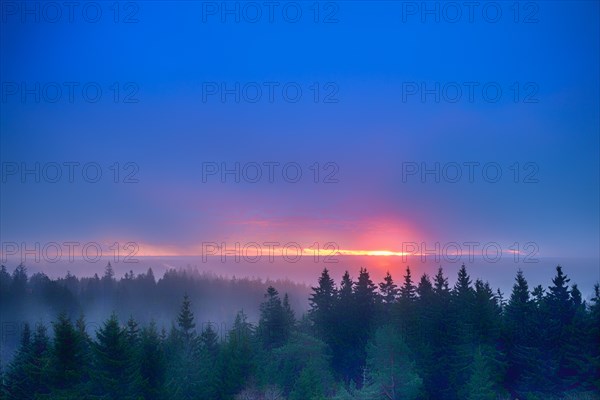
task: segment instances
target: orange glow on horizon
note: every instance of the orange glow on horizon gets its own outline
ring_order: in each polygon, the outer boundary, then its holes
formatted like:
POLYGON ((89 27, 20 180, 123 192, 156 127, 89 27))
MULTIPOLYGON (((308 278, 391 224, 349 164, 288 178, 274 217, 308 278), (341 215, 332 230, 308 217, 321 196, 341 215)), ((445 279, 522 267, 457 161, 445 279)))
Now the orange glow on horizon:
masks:
POLYGON ((282 257, 285 250, 289 256, 301 255, 304 256, 319 256, 323 257, 332 256, 364 256, 383 257, 406 256, 418 256, 421 254, 387 250, 364 250, 324 248, 312 248, 308 247, 300 248, 294 245, 285 247, 281 246, 269 247, 248 245, 244 247, 227 246, 221 251, 219 247, 196 248, 178 248, 174 246, 151 246, 145 245, 140 247, 140 251, 136 255, 142 257, 182 257, 220 256, 222 252, 228 256, 242 256, 246 257, 269 256, 282 257))
MULTIPOLYGON (((307 247, 301 247, 296 243, 265 246, 261 243, 251 242, 244 245, 226 243, 225 247, 221 249, 222 244, 212 243, 202 246, 195 246, 184 248, 173 246, 166 246, 140 245, 139 251, 135 255, 141 257, 188 257, 219 256, 224 255, 233 257, 237 256, 250 257, 266 256, 277 257, 285 256, 294 257, 299 255, 308 257, 313 256, 327 257, 342 256, 396 257, 411 257, 453 256, 466 256, 467 254, 454 251, 443 254, 430 251, 399 251, 379 249, 370 250, 366 249, 339 249, 332 247, 319 248, 307 247)), ((503 250, 502 253, 515 254, 524 254, 517 250, 503 250)))

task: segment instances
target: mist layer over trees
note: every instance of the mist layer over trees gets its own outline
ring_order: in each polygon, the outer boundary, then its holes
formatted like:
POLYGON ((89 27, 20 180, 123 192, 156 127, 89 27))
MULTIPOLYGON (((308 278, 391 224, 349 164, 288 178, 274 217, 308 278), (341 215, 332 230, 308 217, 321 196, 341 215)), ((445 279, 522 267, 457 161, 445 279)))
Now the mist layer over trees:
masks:
MULTIPOLYGON (((414 280, 409 269, 398 283, 389 273, 381 283, 373 283, 367 270, 362 268, 355 279, 347 272, 337 285, 325 269, 307 297, 310 307, 304 315, 294 310, 290 295, 303 289, 288 282, 271 282, 261 288, 261 299, 252 305, 258 310, 256 319, 250 319, 245 311, 253 294, 237 293, 239 289, 252 287, 252 280, 245 283, 214 278, 202 288, 202 280, 174 271, 156 283, 150 273, 135 277, 129 275, 117 282, 108 270, 104 278, 78 279, 70 276, 55 281, 36 275, 29 278, 21 265, 11 274, 1 269, 2 311, 17 313, 39 298, 53 300, 44 312, 55 313, 51 322, 24 323, 16 352, 8 365, 3 365, 0 393, 7 399, 263 399, 315 400, 322 399, 429 399, 433 400, 560 399, 599 399, 600 387, 600 286, 589 303, 583 302, 581 293, 558 266, 551 286, 530 288, 522 271, 517 274, 512 292, 506 298, 484 281, 472 280, 464 266, 459 270, 456 284, 451 288, 441 268, 434 277, 424 275, 414 280), (195 304, 199 290, 231 290, 216 300, 238 295, 243 304, 225 335, 219 333, 195 304), (103 301, 103 312, 111 313, 91 332, 85 312, 94 309, 94 300, 103 301), (176 301, 175 310, 166 316, 171 304, 176 301), (157 318, 171 321, 159 327, 157 318)), ((209 307, 216 308, 221 306, 215 299, 209 307)))
POLYGON ((159 329, 169 329, 175 321, 173 316, 178 312, 183 294, 189 293, 199 330, 210 323, 222 339, 229 332, 238 312, 243 310, 251 322, 256 323, 259 317, 259 306, 267 286, 272 285, 289 294, 291 306, 300 314, 307 310, 310 287, 285 280, 267 281, 244 278, 225 278, 209 273, 201 273, 192 268, 168 270, 160 279, 155 278, 152 268, 137 276, 130 272, 121 279, 116 279, 114 270, 109 262, 102 277, 98 276, 79 278, 67 272, 65 277, 54 280, 39 272, 29 276, 25 266, 19 264, 10 275, 4 266, 0 266, 0 321, 2 328, 2 365, 11 358, 19 343, 20 333, 26 321, 32 327, 41 322, 48 326, 61 312, 74 321, 84 313, 87 333, 93 334, 114 311, 122 319, 134 318, 142 326, 154 321, 159 329))

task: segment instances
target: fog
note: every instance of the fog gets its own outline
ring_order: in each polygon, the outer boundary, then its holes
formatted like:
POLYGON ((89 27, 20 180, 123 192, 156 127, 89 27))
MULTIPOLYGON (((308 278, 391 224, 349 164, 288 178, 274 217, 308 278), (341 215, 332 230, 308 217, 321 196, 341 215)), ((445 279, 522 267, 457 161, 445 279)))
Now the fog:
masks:
MULTIPOLYGON (((412 257, 402 262, 401 257, 340 256, 337 263, 314 262, 312 258, 306 257, 294 264, 280 260, 252 263, 229 260, 223 262, 217 257, 204 261, 199 257, 140 257, 137 263, 111 263, 111 272, 107 274, 107 260, 91 263, 81 261, 54 263, 35 262, 26 265, 27 280, 15 279, 14 270, 19 260, 6 264, 6 272, 2 273, 0 317, 2 341, 1 364, 6 365, 16 348, 23 325, 27 322, 32 326, 41 322, 48 326, 62 311, 74 320, 84 315, 88 332, 91 336, 114 311, 123 324, 131 317, 143 324, 155 321, 158 327, 168 332, 175 320, 183 297, 186 293, 190 296, 199 331, 209 323, 221 337, 225 337, 238 311, 244 310, 252 324, 257 322, 261 303, 267 287, 272 285, 283 295, 288 293, 291 306, 299 319, 307 310, 309 296, 323 268, 328 268, 337 284, 346 269, 355 278, 360 267, 367 266, 374 282, 380 282, 388 270, 397 282, 402 280, 406 266, 410 265, 414 279, 426 273, 432 277, 441 265, 452 286, 461 262, 438 262, 432 258, 424 260, 419 257, 412 257)), ((506 299, 510 294, 516 273, 521 268, 532 287, 540 284, 545 287, 550 286, 556 265, 562 265, 573 283, 577 283, 585 299, 589 300, 593 293, 593 285, 600 280, 600 264, 594 259, 541 259, 536 263, 517 263, 507 260, 491 263, 480 258, 465 263, 472 277, 488 281, 494 290, 500 289, 506 299)))
MULTIPOLYGON (((563 266, 573 281, 577 283, 585 300, 592 297, 594 284, 600 281, 600 262, 599 258, 549 257, 537 257, 526 261, 522 258, 515 262, 513 255, 505 254, 497 261, 476 256, 471 259, 465 254, 455 260, 450 256, 441 257, 437 260, 432 256, 423 257, 419 256, 337 256, 328 260, 322 257, 316 261, 311 256, 303 256, 296 262, 287 261, 280 257, 276 257, 271 262, 266 256, 256 262, 250 262, 242 258, 239 262, 230 256, 223 261, 220 257, 181 256, 177 257, 134 257, 137 262, 127 263, 106 256, 93 263, 77 259, 72 262, 64 261, 56 263, 24 261, 30 274, 42 272, 51 278, 62 278, 69 272, 78 277, 103 276, 106 263, 111 262, 116 278, 121 278, 132 270, 135 275, 144 273, 151 267, 156 279, 160 279, 166 271, 173 269, 190 269, 224 278, 243 278, 267 280, 288 280, 309 286, 314 286, 323 268, 327 268, 337 283, 347 269, 353 277, 362 266, 368 268, 374 281, 381 281, 388 270, 399 281, 408 265, 412 268, 413 276, 419 276, 425 273, 433 276, 439 267, 443 268, 451 284, 455 280, 458 269, 464 263, 472 276, 489 282, 495 289, 499 289, 504 293, 509 293, 512 288, 517 271, 521 269, 531 284, 549 286, 557 265, 563 266)), ((8 258, 3 264, 16 266, 24 260, 8 258)))
POLYGON ((155 276, 152 268, 147 268, 144 273, 117 274, 112 265, 105 267, 101 275, 95 272, 88 276, 70 274, 52 278, 36 270, 7 268, 2 270, 0 318, 2 333, 1 365, 10 361, 19 341, 21 330, 26 322, 33 326, 41 322, 49 327, 51 321, 55 321, 58 314, 64 312, 74 321, 83 314, 86 322, 86 330, 92 337, 105 320, 114 312, 123 324, 131 317, 144 325, 154 320, 160 330, 164 329, 168 333, 177 317, 184 294, 188 294, 191 300, 198 331, 210 324, 220 337, 224 338, 238 312, 243 310, 250 322, 257 323, 259 314, 259 307, 268 286, 273 286, 283 295, 288 293, 290 305, 297 315, 301 316, 307 309, 310 288, 303 284, 281 279, 270 279, 226 277, 189 267, 167 270, 159 277, 155 276))

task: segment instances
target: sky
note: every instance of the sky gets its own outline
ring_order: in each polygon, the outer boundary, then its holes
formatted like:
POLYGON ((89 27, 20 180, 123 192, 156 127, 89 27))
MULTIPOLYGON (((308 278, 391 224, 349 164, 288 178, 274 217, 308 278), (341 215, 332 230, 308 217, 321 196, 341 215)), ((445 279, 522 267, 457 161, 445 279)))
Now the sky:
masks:
MULTIPOLYGON (((481 2, 472 7, 469 2, 342 1, 338 2, 79 2, 73 8, 60 2, 1 2, 0 7, 0 153, 1 161, 0 226, 3 264, 24 263, 50 272, 57 257, 68 264, 69 250, 85 261, 69 268, 82 275, 103 268, 105 258, 118 263, 125 257, 239 256, 249 275, 259 273, 252 256, 268 257, 270 248, 279 262, 269 263, 259 274, 280 274, 284 250, 307 257, 322 256, 367 257, 363 265, 402 271, 409 262, 403 256, 430 254, 427 266, 471 262, 512 277, 516 268, 541 268, 550 277, 557 259, 576 269, 589 287, 600 278, 599 3, 595 1, 481 2), (94 261, 99 248, 104 259, 94 261)), ((309 269, 296 269, 288 275, 305 280, 309 269)))

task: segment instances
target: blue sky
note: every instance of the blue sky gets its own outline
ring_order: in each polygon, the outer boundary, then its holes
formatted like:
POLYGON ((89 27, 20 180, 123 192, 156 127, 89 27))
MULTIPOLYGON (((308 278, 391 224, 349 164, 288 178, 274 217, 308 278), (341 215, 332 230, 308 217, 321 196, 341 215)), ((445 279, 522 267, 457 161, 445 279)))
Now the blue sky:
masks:
MULTIPOLYGON (((205 14, 222 2, 143 2, 121 3, 117 22, 110 2, 94 3, 103 13, 94 24, 76 9, 69 23, 66 8, 57 24, 40 9, 40 22, 18 9, 2 8, 0 73, 2 82, 0 155, 4 167, 67 162, 98 163, 104 173, 98 183, 88 183, 78 174, 72 184, 64 177, 56 184, 8 174, 2 181, 0 228, 3 242, 94 241, 139 243, 141 254, 190 254, 203 242, 337 242, 341 249, 401 251, 401 242, 499 242, 505 251, 511 243, 536 242, 540 256, 599 258, 599 2, 520 2, 517 23, 514 2, 482 2, 469 23, 467 7, 458 2, 463 18, 452 24, 453 15, 443 2, 425 2, 428 8, 440 7, 440 21, 421 12, 421 2, 321 2, 316 23, 314 2, 283 2, 268 22, 268 10, 261 2, 262 22, 248 22, 255 14, 241 14, 239 23, 233 15, 205 14), (277 174, 274 182, 221 182, 217 175, 202 183, 203 163, 236 164, 272 162, 300 164, 303 175, 299 183, 289 183, 277 174), (463 178, 456 183, 415 175, 403 178, 405 163, 432 166, 462 165, 463 178), (490 184, 477 168, 473 182, 467 181, 465 162, 500 166, 502 179, 490 184), (439 103, 433 95, 407 94, 408 88, 432 88, 441 87, 439 103), (123 183, 127 162, 135 163, 137 183, 123 183), (335 164, 337 183, 323 183, 327 163, 335 164), (496 103, 486 99, 483 87, 500 88, 502 96, 496 103), (92 103, 80 89, 101 87, 102 97, 92 103), (283 6, 303 11, 297 23, 282 15, 283 6), (239 103, 231 93, 222 98, 221 88, 234 88, 240 84, 239 103), (22 102, 23 88, 33 88, 40 84, 40 102, 27 92, 22 102), (282 91, 284 86, 303 93, 296 103, 282 91), (61 87, 62 97, 52 103, 54 85, 61 87), (113 183, 114 163, 119 162, 119 183, 113 183), (252 102, 255 87, 263 89, 260 101, 252 102), (273 101, 268 101, 268 81, 275 88, 273 101), (463 91, 461 99, 452 103, 457 86, 463 91), (502 13, 497 22, 490 22, 498 6, 502 13), (313 183, 314 163, 320 171, 317 184, 313 183), (68 85, 74 85, 73 102, 68 97, 68 85), (125 15, 132 15, 138 22, 124 23, 125 15), (469 84, 474 89, 472 102, 468 97, 469 84), (536 183, 523 182, 529 175, 536 183)), ((227 4, 251 12, 245 2, 227 4)))

